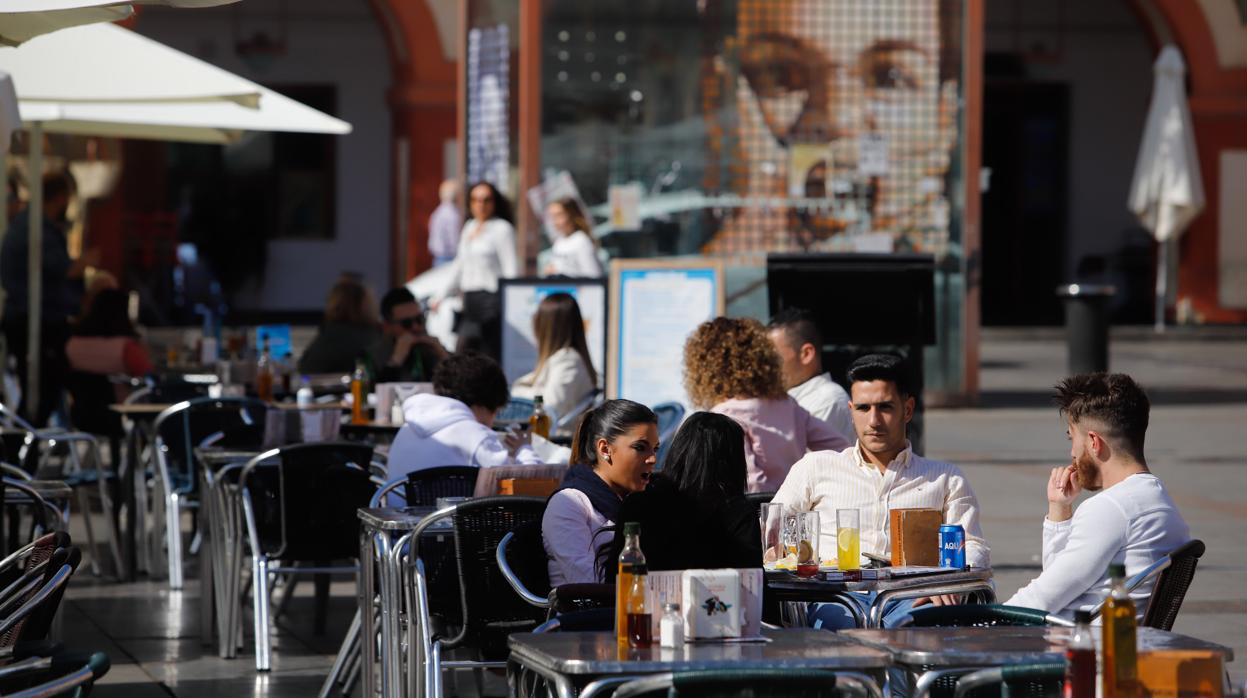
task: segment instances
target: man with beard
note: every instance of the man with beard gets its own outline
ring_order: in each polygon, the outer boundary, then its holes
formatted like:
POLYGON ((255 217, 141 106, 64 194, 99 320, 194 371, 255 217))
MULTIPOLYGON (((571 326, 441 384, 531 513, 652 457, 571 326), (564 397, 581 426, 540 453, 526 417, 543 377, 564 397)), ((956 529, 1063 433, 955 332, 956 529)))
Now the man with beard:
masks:
MULTIPOLYGON (((1189 529, 1159 478, 1150 473, 1144 455, 1144 440, 1149 418, 1149 401, 1143 390, 1127 375, 1098 373, 1072 376, 1057 384, 1055 399, 1066 422, 1067 437, 1071 440, 1071 465, 1054 468, 1047 483, 1048 514, 1043 527, 1043 572, 1009 599, 1005 604, 1039 609, 1071 619, 1076 610, 1097 610, 1111 588, 1106 572, 1109 563, 1124 563, 1127 576, 1136 574, 1189 540, 1189 529), (1083 490, 1098 492, 1073 510, 1073 501, 1083 490)), ((1146 609, 1153 585, 1148 583, 1131 593, 1141 618, 1146 609)))
MULTIPOLYGON (((861 356, 849 367, 850 405, 857 443, 841 452, 825 451, 808 453, 793 465, 773 500, 798 511, 820 511, 820 550, 828 557, 837 550, 836 510, 857 509, 860 515, 860 551, 886 557, 891 551, 889 510, 903 508, 927 508, 942 511, 944 523, 962 525, 966 535, 966 561, 970 567, 990 567, 990 550, 980 529, 978 501, 964 474, 955 465, 915 455, 906 436, 906 426, 913 416, 916 390, 911 372, 900 357, 884 354, 861 356)), ((840 603, 812 604, 809 617, 814 628, 834 629, 855 627, 854 616, 840 603)), ((889 602, 884 608, 884 626, 891 626, 907 615, 909 607, 931 603, 938 605, 958 603, 960 599, 947 595, 916 600, 889 602)), ((843 594, 844 603, 852 603, 864 614, 875 598, 869 593, 843 594)))

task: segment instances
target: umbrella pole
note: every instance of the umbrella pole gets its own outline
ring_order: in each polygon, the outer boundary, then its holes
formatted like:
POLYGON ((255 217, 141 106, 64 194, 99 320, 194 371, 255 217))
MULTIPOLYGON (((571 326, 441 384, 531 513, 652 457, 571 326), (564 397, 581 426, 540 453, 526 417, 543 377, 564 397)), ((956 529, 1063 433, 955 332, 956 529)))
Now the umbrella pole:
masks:
POLYGON ((1168 272, 1169 240, 1165 239, 1159 242, 1156 278, 1155 312, 1154 331, 1158 333, 1165 333, 1165 314, 1168 291, 1168 272))
MULTIPOLYGON (((40 377, 42 301, 42 286, 43 178, 43 131, 41 122, 31 122, 29 130, 30 135, 28 166, 30 185, 28 247, 28 321, 26 386, 24 401, 27 407, 26 415, 33 424, 40 410, 40 377)), ((36 427, 45 426, 36 423, 36 427)))

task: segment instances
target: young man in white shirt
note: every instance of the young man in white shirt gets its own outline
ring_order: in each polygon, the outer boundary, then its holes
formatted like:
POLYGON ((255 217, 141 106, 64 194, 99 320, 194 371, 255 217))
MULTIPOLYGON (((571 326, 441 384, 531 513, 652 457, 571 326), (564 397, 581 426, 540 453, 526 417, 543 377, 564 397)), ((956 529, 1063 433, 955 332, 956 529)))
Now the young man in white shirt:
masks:
MULTIPOLYGON (((964 475, 955 465, 924 458, 913 453, 905 432, 916 405, 911 374, 899 356, 878 354, 861 357, 849 367, 852 416, 858 441, 842 452, 825 451, 810 453, 795 463, 773 500, 800 511, 820 511, 820 556, 831 557, 836 551, 836 509, 859 509, 861 552, 887 557, 890 553, 890 510, 901 508, 935 508, 943 512, 945 523, 962 525, 966 533, 966 562, 973 567, 990 567, 990 551, 982 534, 976 497, 964 475)), ((853 616, 843 605, 812 604, 809 615, 814 627, 837 629, 855 626, 853 616)), ((903 618, 911 606, 933 603, 939 605, 957 603, 959 599, 945 596, 890 603, 884 611, 885 626, 903 618)), ((864 613, 873 599, 872 594, 850 594, 846 599, 864 613)))
POLYGON ((823 344, 822 337, 811 314, 807 310, 793 308, 782 311, 773 318, 768 326, 768 334, 781 359, 782 378, 789 395, 803 408, 813 416, 823 421, 846 438, 852 438, 854 433, 853 421, 850 413, 848 393, 832 379, 829 373, 823 371, 821 355, 823 344))
MULTIPOLYGON (((1150 473, 1144 455, 1144 441, 1149 419, 1149 401, 1143 390, 1126 374, 1076 374, 1057 385, 1056 401, 1065 420, 1067 437, 1071 440, 1071 465, 1054 468, 1047 484, 1048 513, 1043 526, 1043 572, 1004 603, 1038 609, 1070 619, 1076 610, 1097 610, 1108 593, 1110 587, 1106 571, 1110 563, 1124 563, 1129 578, 1190 540, 1189 529, 1159 478, 1150 473), (1073 500, 1083 491, 1098 492, 1073 510, 1073 500)), ((1145 612, 1154 584, 1149 583, 1132 592, 1140 618, 1145 612)))

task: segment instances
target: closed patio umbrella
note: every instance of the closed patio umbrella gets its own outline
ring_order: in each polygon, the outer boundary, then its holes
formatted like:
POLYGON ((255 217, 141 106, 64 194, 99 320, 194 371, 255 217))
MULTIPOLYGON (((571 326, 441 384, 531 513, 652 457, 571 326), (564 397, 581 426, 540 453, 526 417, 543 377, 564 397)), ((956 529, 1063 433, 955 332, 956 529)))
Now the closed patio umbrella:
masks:
MULTIPOLYGON (((70 28, 34 39, 17 48, 0 48, 0 70, 12 75, 22 122, 30 135, 29 170, 37 183, 42 171, 42 137, 44 132, 211 143, 229 143, 247 131, 288 131, 335 134, 350 133, 350 125, 236 75, 110 23, 70 28)), ((29 333, 26 393, 32 402, 37 400, 38 360, 42 281, 42 187, 31 186, 29 245, 29 333)))
POLYGON ((1164 331, 1165 313, 1170 294, 1171 267, 1175 262, 1176 241, 1205 204, 1205 200, 1193 130, 1185 90, 1185 65, 1180 52, 1174 45, 1163 47, 1154 65, 1154 88, 1131 187, 1128 205, 1159 243, 1156 289, 1155 330, 1164 331))
POLYGON ((162 5, 178 7, 205 7, 229 4, 239 0, 0 0, 0 45, 16 46, 36 36, 70 27, 101 22, 109 22, 126 19, 133 13, 132 4, 162 5))

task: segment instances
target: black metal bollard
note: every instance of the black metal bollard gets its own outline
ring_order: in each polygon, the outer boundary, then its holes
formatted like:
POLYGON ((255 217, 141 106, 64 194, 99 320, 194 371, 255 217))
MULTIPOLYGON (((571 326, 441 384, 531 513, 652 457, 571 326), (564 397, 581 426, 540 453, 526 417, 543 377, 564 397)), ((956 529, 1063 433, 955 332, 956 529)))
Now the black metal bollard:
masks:
POLYGON ((1107 285, 1071 284, 1058 287, 1057 294, 1064 299, 1069 374, 1104 372, 1108 371, 1109 325, 1109 301, 1115 293, 1114 287, 1107 285))

